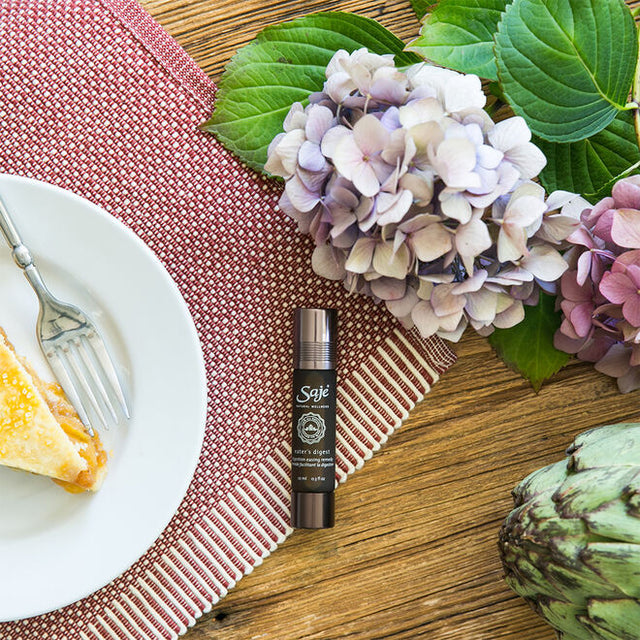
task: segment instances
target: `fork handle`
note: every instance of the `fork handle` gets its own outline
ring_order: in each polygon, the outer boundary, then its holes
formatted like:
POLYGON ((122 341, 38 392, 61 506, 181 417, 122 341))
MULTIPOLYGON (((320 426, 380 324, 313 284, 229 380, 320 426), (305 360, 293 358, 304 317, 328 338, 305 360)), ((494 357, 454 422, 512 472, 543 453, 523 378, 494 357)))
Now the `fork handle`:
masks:
POLYGON ((13 258, 17 265, 22 268, 28 281, 31 285, 39 299, 44 300, 51 295, 44 283, 39 271, 35 265, 31 254, 28 248, 23 242, 20 236, 9 212, 1 196, 0 197, 0 229, 11 249, 13 258))
POLYGON ((15 249, 17 247, 23 244, 19 234, 15 226, 4 201, 0 195, 0 229, 11 247, 15 249))

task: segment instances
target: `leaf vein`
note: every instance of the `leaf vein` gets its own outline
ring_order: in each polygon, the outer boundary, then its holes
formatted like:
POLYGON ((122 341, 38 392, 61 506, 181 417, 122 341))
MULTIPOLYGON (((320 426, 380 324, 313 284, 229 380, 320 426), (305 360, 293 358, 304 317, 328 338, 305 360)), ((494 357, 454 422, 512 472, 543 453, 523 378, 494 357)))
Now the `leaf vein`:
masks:
MULTIPOLYGON (((576 56, 584 68, 587 72, 593 83, 594 87, 601 97, 612 105, 619 109, 623 109, 624 105, 619 104, 609 97, 605 91, 600 86, 599 82, 589 67, 581 52, 580 52, 571 36, 567 33, 564 27, 555 17, 551 12, 546 4, 542 4, 551 20, 565 37, 568 44, 574 51, 576 56)), ((529 28, 526 24, 525 28, 529 28)))

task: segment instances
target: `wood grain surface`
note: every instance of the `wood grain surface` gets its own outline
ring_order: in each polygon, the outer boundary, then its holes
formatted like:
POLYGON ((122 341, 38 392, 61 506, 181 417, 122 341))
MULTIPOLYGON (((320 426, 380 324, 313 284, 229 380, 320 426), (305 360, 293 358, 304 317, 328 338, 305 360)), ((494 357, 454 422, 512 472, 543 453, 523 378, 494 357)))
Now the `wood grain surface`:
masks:
MULTIPOLYGON (((598 425, 639 418, 638 392, 620 396, 614 382, 583 363, 573 362, 535 394, 527 382, 505 367, 485 340, 468 332, 455 349, 459 358, 386 445, 336 492, 337 518, 335 529, 315 532, 295 531, 277 551, 246 577, 186 634, 187 640, 322 640, 345 638, 364 640, 428 638, 432 640, 553 640, 552 629, 504 585, 497 549, 497 531, 512 505, 510 490, 524 475, 563 456, 563 451, 577 433, 598 425)), ((353 11, 377 20, 407 42, 418 35, 419 25, 407 0, 370 1, 364 0, 201 0, 143 0, 142 4, 216 81, 231 55, 267 26, 320 10, 353 11)))

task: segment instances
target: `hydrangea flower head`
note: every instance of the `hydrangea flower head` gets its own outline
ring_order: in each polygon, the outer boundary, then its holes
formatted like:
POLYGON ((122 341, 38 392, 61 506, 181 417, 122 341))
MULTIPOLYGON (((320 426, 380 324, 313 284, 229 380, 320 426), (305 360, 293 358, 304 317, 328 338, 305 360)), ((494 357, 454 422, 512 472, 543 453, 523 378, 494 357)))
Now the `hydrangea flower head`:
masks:
POLYGON ((522 117, 513 117, 495 124, 484 109, 486 100, 479 77, 420 63, 400 72, 391 56, 374 54, 363 48, 355 52, 337 51, 327 67, 323 91, 310 96, 309 105, 294 104, 285 120, 284 129, 270 144, 265 170, 286 180, 280 206, 316 244, 311 262, 316 273, 342 282, 349 291, 371 296, 381 302, 407 327, 415 326, 425 338, 434 334, 457 341, 469 324, 482 334, 517 324, 524 316, 523 304, 536 302, 539 288, 550 290, 568 266, 560 254, 563 241, 580 223, 569 211, 574 205, 574 194, 553 194, 547 199, 543 189, 532 182, 547 161, 542 153, 531 141, 531 133, 522 117))
POLYGON ((562 324, 555 336, 556 347, 594 364, 597 370, 616 378, 620 391, 625 392, 640 388, 640 175, 619 180, 613 187, 611 197, 606 197, 592 207, 587 207, 582 213, 583 226, 567 237, 573 247, 566 253, 570 268, 562 275, 559 297, 563 318, 562 324))

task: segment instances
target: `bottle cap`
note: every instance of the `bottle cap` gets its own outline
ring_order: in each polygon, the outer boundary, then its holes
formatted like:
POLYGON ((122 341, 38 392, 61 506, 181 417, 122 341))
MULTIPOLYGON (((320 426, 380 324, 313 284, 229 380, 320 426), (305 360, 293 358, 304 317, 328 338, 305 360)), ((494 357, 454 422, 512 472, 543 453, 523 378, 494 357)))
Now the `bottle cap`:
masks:
POLYGON ((306 308, 296 308, 294 315, 294 369, 328 370, 336 368, 336 347, 337 313, 336 309, 306 308))
POLYGON ((334 526, 335 509, 334 502, 334 492, 322 493, 292 492, 291 511, 291 526, 295 528, 303 528, 314 529, 329 528, 334 526))

